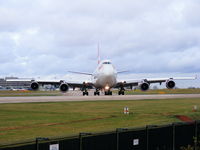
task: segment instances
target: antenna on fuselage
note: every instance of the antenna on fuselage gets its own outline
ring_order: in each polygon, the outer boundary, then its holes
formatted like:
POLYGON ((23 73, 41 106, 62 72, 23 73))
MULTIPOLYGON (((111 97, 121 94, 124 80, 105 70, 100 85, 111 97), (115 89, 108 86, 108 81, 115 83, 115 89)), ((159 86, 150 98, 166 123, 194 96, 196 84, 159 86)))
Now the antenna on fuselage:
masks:
POLYGON ((97 46, 98 50, 98 65, 100 62, 100 54, 99 43, 98 44, 98 48, 97 46))

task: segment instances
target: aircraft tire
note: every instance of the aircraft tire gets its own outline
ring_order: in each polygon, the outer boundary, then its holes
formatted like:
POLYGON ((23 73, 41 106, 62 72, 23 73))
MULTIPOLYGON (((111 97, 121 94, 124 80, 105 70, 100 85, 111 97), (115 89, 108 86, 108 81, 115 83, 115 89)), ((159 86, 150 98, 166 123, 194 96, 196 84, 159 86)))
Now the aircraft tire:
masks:
POLYGON ((88 96, 89 95, 88 92, 83 92, 83 96, 87 95, 88 96))

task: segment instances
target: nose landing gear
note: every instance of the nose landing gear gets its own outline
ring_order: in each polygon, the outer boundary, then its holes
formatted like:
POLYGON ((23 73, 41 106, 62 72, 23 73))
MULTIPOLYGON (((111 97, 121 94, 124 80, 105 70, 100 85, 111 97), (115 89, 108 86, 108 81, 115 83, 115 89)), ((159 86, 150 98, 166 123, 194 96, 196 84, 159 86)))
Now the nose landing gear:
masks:
POLYGON ((105 95, 112 95, 112 91, 108 90, 110 91, 105 91, 105 95))

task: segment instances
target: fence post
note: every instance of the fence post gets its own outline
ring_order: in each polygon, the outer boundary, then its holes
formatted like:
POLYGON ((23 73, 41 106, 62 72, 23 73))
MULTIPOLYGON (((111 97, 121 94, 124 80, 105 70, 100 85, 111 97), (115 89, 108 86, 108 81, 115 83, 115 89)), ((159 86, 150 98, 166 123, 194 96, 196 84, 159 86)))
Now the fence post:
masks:
POLYGON ((198 132, 197 121, 195 121, 195 133, 194 144, 195 150, 197 150, 198 137, 198 133, 196 132, 198 132))
POLYGON ((119 133, 123 131, 127 131, 129 129, 125 128, 117 128, 116 131, 116 139, 117 137, 116 141, 117 139, 116 145, 117 143, 116 148, 118 150, 119 150, 119 133))
POLYGON ((146 128, 146 147, 147 145, 146 150, 150 149, 149 148, 149 132, 148 132, 150 127, 159 127, 156 125, 147 125, 146 128))
POLYGON ((80 146, 80 150, 82 150, 82 136, 85 136, 93 134, 91 133, 79 133, 80 146))
POLYGON ((173 150, 175 150, 175 123, 172 123, 173 129, 173 150))
POLYGON ((39 137, 37 137, 36 140, 36 150, 39 150, 39 141, 42 141, 49 140, 49 138, 39 137))
POLYGON ((148 130, 148 124, 146 127, 146 147, 147 145, 146 150, 148 150, 149 141, 148 130))
POLYGON ((119 150, 119 133, 118 135, 119 130, 118 132, 119 129, 117 127, 116 132, 116 150, 119 150))

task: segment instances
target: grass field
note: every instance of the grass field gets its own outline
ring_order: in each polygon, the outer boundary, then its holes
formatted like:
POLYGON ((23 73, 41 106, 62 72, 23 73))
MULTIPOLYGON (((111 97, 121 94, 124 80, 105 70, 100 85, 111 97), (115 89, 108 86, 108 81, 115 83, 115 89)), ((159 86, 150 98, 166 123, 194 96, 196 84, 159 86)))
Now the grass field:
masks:
POLYGON ((23 91, 0 91, 0 97, 8 97, 13 96, 11 97, 22 96, 61 96, 62 94, 61 92, 57 91, 30 91, 27 90, 23 91))
MULTIPOLYGON (((125 94, 128 95, 133 95, 156 94, 200 94, 200 89, 171 89, 173 90, 167 89, 162 89, 154 90, 150 89, 150 90, 144 92, 139 89, 135 90, 129 90, 125 91, 125 94)), ((0 91, 0 97, 8 97, 13 96, 11 97, 22 96, 61 96, 64 94, 59 91, 0 91)), ((114 93, 118 93, 118 90, 113 90, 114 93)))
POLYGON ((74 134, 78 134, 80 132, 98 132, 111 130, 115 130, 115 128, 128 127, 138 127, 147 125, 152 124, 165 124, 179 121, 174 115, 185 115, 190 117, 193 119, 200 119, 200 111, 194 112, 192 110, 193 106, 196 105, 200 108, 200 99, 169 99, 167 100, 151 100, 129 101, 104 101, 82 102, 70 102, 48 103, 39 103, 17 104, 0 104, 0 145, 4 143, 17 141, 22 140, 34 139, 36 137, 47 137, 66 136, 74 134), (130 110, 130 115, 123 115, 123 107, 128 106, 130 110))
POLYGON ((126 93, 124 94, 131 95, 136 95, 141 94, 139 95, 144 94, 200 94, 200 89, 198 88, 196 89, 158 89, 156 90, 152 89, 145 91, 141 91, 140 89, 134 90, 129 90, 125 91, 126 93))

